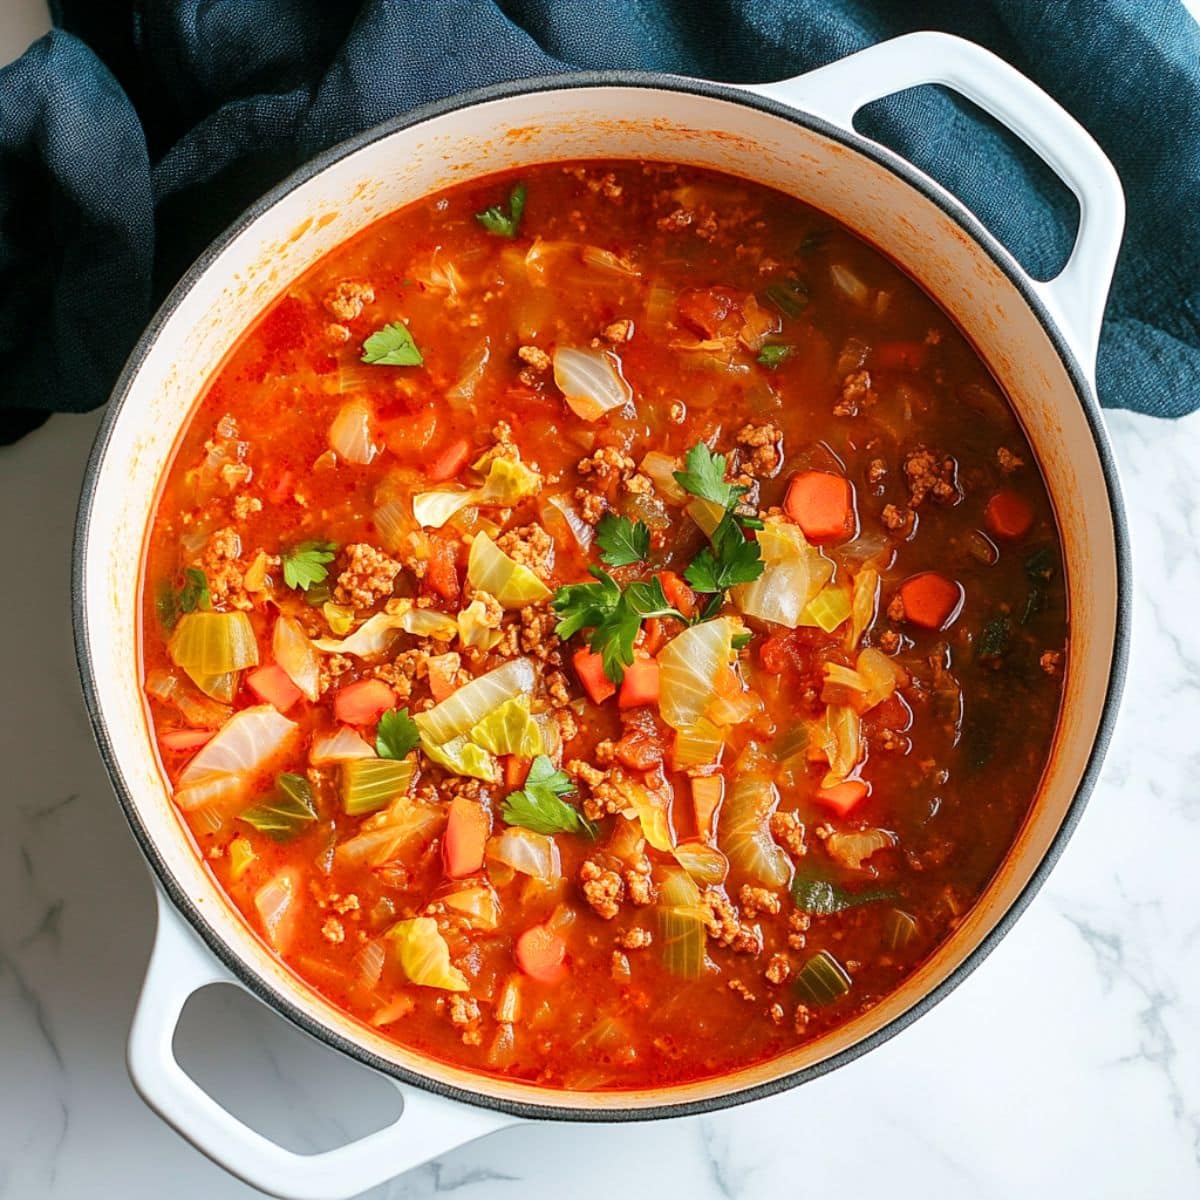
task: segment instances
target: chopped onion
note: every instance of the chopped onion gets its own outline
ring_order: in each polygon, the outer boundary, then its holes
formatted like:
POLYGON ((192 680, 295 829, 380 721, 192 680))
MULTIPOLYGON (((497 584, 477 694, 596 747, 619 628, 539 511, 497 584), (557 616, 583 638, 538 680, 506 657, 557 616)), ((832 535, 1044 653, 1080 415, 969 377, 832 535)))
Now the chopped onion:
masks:
POLYGON ((641 272, 625 259, 614 253, 593 245, 584 245, 581 251, 582 260, 586 265, 634 278, 640 278, 641 272))
POLYGON ((372 940, 364 944, 351 960, 351 965, 354 969, 359 983, 368 990, 374 989, 381 977, 386 957, 386 952, 382 942, 377 940, 372 940))
POLYGON ((212 729, 222 725, 233 715, 230 706, 214 702, 210 698, 195 694, 183 680, 172 672, 157 667, 146 676, 146 692, 161 702, 174 708, 188 725, 200 729, 212 729))
POLYGON ((835 289, 839 293, 854 304, 860 307, 865 307, 870 298, 870 288, 852 271, 847 267, 841 264, 830 264, 830 276, 835 289))
POLYGON ((360 465, 370 464, 380 448, 373 443, 371 435, 371 410, 364 400, 351 400, 344 404, 335 417, 328 434, 329 446, 345 461, 360 465))
POLYGON ((434 744, 441 745, 460 735, 465 734, 491 712, 507 701, 519 696, 531 696, 536 682, 536 673, 533 661, 525 657, 507 661, 501 666, 474 679, 426 712, 416 714, 414 719, 422 733, 434 744))
POLYGON ((877 649, 865 647, 858 655, 855 666, 858 674, 867 682, 868 688, 863 700, 864 712, 890 698, 898 687, 906 685, 908 681, 908 675, 900 665, 877 649))
POLYGON ((273 631, 272 652, 276 663, 309 700, 315 702, 320 694, 320 655, 297 620, 282 614, 277 620, 273 631))
POLYGON ((412 509, 414 518, 422 528, 440 528, 458 512, 469 505, 481 502, 481 496, 479 490, 459 488, 440 489, 416 494, 412 496, 412 509))
POLYGON ((489 858, 505 865, 517 872, 548 883, 558 879, 562 876, 561 862, 557 844, 553 838, 521 827, 511 827, 489 840, 487 854, 489 858))
POLYGON ((864 830, 832 832, 825 840, 824 847, 827 853, 839 864, 851 870, 859 871, 864 869, 863 864, 878 851, 895 845, 895 835, 886 830, 873 828, 864 830))
POLYGON ((689 627, 664 646, 657 656, 660 669, 660 710, 664 720, 677 730, 693 727, 705 713, 711 701, 718 672, 731 663, 733 656, 732 639, 742 628, 741 623, 731 618, 723 617, 689 627))
POLYGON ((265 883, 254 895, 254 905, 261 921, 267 939, 276 951, 281 953, 285 950, 293 928, 293 921, 286 920, 299 890, 294 871, 284 870, 265 883))
POLYGON ((393 498, 379 505, 375 510, 373 516, 374 523, 380 534, 383 544, 393 551, 401 548, 407 536, 416 530, 409 502, 399 498, 393 498))
POLYGON ((858 646, 863 634, 874 620, 878 602, 879 584, 879 574, 873 567, 863 567, 854 578, 851 603, 851 623, 846 640, 847 648, 852 650, 858 646))
POLYGON ((446 399, 453 408, 466 409, 473 403, 478 389, 484 377, 490 358, 490 340, 485 337, 477 343, 464 359, 462 373, 456 383, 445 392, 446 399))
POLYGON ((563 493, 547 497, 539 509, 543 524, 559 542, 566 541, 565 537, 559 537, 557 531, 561 528, 581 549, 586 549, 591 545, 594 535, 594 528, 583 519, 569 494, 563 493))
POLYGON ((723 883, 728 873, 729 864, 724 854, 716 848, 700 842, 686 842, 675 847, 673 853, 677 861, 694 881, 705 886, 716 886, 723 883))
MULTIPOLYGON (((644 457, 639 467, 640 471, 649 477, 654 484, 656 490, 663 499, 674 504, 683 504, 687 499, 687 494, 674 477, 676 472, 682 470, 682 464, 678 456, 673 456, 657 450, 651 450, 644 457)), ((704 531, 711 534, 711 530, 704 531)))
POLYGON ((190 761, 180 776, 175 791, 176 802, 186 811, 218 799, 229 799, 242 794, 257 774, 282 752, 298 726, 269 705, 259 705, 240 710, 190 761))
POLYGON ((557 347, 553 356, 555 382, 573 411, 583 420, 594 421, 606 413, 624 406, 633 400, 633 391, 621 373, 619 359, 612 353, 601 349, 557 347))
POLYGON ((498 926, 500 913, 499 902, 493 889, 487 884, 468 887, 445 895, 440 899, 446 908, 463 917, 475 928, 491 930, 498 926))
POLYGON ((335 732, 317 737, 314 741, 309 754, 309 764, 316 766, 377 757, 375 750, 363 740, 355 730, 346 726, 340 726, 335 732))
POLYGON ((724 802, 720 816, 718 840, 732 867, 744 872, 765 886, 781 888, 789 882, 793 869, 791 860, 785 851, 774 842, 769 830, 769 820, 779 801, 779 794, 775 785, 762 775, 747 772, 738 777, 724 802))

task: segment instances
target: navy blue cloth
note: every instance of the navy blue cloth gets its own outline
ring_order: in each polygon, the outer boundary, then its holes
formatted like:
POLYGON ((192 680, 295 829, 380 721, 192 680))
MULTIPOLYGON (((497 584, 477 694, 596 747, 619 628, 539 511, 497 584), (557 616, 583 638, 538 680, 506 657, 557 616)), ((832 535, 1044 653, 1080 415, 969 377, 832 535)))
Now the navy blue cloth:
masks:
MULTIPOLYGON (((741 83, 786 78, 912 28, 941 28, 987 45, 1044 87, 1088 127, 1113 159, 1127 190, 1130 223, 1100 348, 1099 389, 1103 403, 1168 417, 1200 406, 1200 33, 1177 0, 780 0, 87 0, 54 0, 54 30, 0 73, 0 437, 11 439, 57 410, 83 411, 103 403, 126 355, 160 298, 209 241, 260 193, 323 147, 422 103, 477 86, 541 74, 604 68, 663 70, 741 83)), ((1038 161, 966 101, 927 87, 871 106, 859 127, 910 158, 960 195, 1034 273, 1049 277, 1066 256, 1076 220, 1075 203, 1038 161)))

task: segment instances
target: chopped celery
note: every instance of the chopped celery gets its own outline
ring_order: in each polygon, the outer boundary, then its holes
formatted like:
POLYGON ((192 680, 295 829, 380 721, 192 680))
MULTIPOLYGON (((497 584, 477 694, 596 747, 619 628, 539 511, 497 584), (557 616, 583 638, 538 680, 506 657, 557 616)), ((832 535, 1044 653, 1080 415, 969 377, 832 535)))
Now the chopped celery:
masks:
POLYGON ((472 727, 466 735, 469 741, 497 755, 518 755, 529 759, 544 753, 540 728, 530 713, 530 698, 526 694, 511 698, 490 712, 472 727))
POLYGON ((472 540, 468 563, 468 578, 475 589, 489 592, 506 608, 522 608, 550 597, 551 591, 528 567, 518 563, 498 547, 486 533, 479 532, 472 540))
POLYGON ((842 625, 852 614, 852 600, 850 591, 846 587, 836 586, 825 586, 809 602, 801 614, 799 624, 820 627, 825 633, 832 633, 842 625))
POLYGON ((818 915, 828 915, 865 904, 892 898, 893 893, 877 889, 856 892, 847 890, 806 868, 798 871, 792 882, 791 892, 795 905, 800 911, 818 915))
POLYGON ((885 948, 893 951, 903 949, 912 939, 916 934, 918 927, 918 922, 911 914, 899 909, 891 909, 885 921, 883 940, 885 948))
POLYGON ((422 732, 421 749, 431 761, 454 774, 476 778, 491 783, 499 782, 500 773, 494 756, 485 749, 473 743, 464 735, 458 735, 443 743, 435 743, 422 732))
POLYGON ((797 975, 795 983, 796 992, 805 1002, 820 1006, 834 1001, 849 992, 851 985, 850 977, 835 957, 826 950, 820 950, 809 959, 797 975))
POLYGON ((227 612, 195 611, 181 616, 168 643, 168 650, 173 661, 193 676, 218 676, 257 665, 259 661, 257 642, 248 615, 240 611, 227 612))
POLYGON ((761 775, 747 771, 739 775, 723 804, 720 818, 718 842, 733 867, 748 874, 757 882, 768 887, 783 887, 787 885, 793 870, 790 856, 770 837, 769 820, 779 801, 778 790, 770 780, 761 775))
POLYGON ((343 761, 341 775, 343 808, 348 815, 359 816, 381 809, 408 790, 415 772, 415 762, 410 758, 401 759, 359 758, 343 761))
POLYGON ((303 776, 285 773, 278 776, 275 795, 263 800, 241 813, 239 819, 274 840, 280 842, 288 841, 303 832, 318 819, 311 785, 303 776))
POLYGON ((436 921, 430 917, 418 917, 398 922, 389 929, 386 935, 395 945, 401 966, 409 980, 415 984, 456 992, 469 991, 469 984, 462 972, 451 964, 448 945, 438 929, 436 921))
POLYGON ((464 685, 428 711, 416 714, 414 719, 427 741, 442 745, 455 737, 466 733, 496 708, 514 697, 532 695, 536 679, 533 663, 528 657, 511 660, 464 685))
POLYGON ((490 464, 487 475, 478 496, 480 504, 510 507, 538 493, 542 484, 542 476, 518 460, 496 457, 490 464))

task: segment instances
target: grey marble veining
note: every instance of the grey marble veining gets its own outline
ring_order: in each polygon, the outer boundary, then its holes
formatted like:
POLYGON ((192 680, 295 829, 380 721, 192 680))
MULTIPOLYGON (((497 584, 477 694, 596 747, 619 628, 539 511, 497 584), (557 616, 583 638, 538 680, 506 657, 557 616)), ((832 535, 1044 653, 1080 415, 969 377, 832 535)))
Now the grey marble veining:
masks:
MULTIPOLYGON (((1164 1200, 1200 1195, 1200 709, 1200 416, 1170 425, 1116 412, 1109 417, 1127 492, 1137 579, 1133 654, 1125 704, 1101 783, 1061 862, 1027 913, 981 968, 931 1014, 866 1058, 792 1093, 709 1117, 620 1127, 526 1126, 504 1131, 376 1190, 372 1200, 413 1200, 445 1194, 475 1200, 642 1195, 653 1178, 696 1200, 771 1200, 851 1185, 855 1194, 876 1185, 901 1199, 1069 1195, 1164 1200)), ((124 1042, 154 929, 151 885, 89 738, 70 641, 68 571, 75 491, 97 418, 57 417, 44 429, 0 455, 0 539, 7 571, 0 595, 0 630, 5 631, 0 812, 0 1200, 73 1200, 109 1195, 131 1200, 227 1200, 254 1195, 202 1158, 142 1106, 124 1074, 124 1042)), ((390 1121, 396 1102, 387 1084, 306 1039, 247 998, 216 988, 193 1003, 176 1044, 184 1064, 243 1117, 293 1149, 325 1149, 390 1121)))

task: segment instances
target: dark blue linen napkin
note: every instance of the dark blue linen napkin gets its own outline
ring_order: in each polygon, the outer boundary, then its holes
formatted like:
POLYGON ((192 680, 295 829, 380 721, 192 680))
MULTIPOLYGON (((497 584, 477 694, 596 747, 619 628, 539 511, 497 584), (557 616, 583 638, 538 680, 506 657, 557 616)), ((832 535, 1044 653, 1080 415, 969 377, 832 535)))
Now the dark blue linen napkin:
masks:
MULTIPOLYGON (((1200 32, 1178 0, 925 0, 474 0, 51 0, 55 29, 0 73, 0 440, 12 440, 56 411, 84 411, 103 403, 124 359, 158 301, 209 241, 263 191, 323 147, 420 104, 480 85, 583 68, 662 70, 728 81, 758 82, 791 76, 915 27, 945 29, 988 46, 1046 89, 1091 130, 1115 163, 1128 194, 1129 226, 1100 347, 1099 391, 1105 405, 1174 417, 1200 406, 1200 32)), ((874 105, 859 119, 862 130, 904 154, 964 199, 1035 275, 1050 276, 1066 257, 1076 221, 1075 203, 1040 163, 968 102, 926 87, 874 105)))

